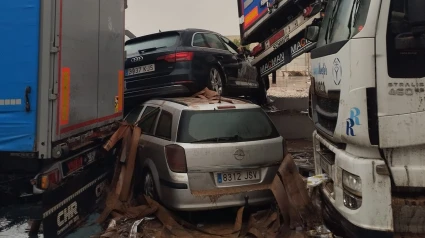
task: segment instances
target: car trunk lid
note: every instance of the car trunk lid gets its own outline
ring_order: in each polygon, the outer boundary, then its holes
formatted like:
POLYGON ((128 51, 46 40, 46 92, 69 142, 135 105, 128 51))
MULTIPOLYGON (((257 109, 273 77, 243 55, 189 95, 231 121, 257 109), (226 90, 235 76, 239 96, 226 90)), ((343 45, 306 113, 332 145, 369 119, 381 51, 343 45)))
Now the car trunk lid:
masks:
POLYGON ((255 184, 263 182, 269 167, 278 166, 281 162, 283 158, 283 140, 278 133, 268 117, 260 108, 255 108, 251 109, 183 111, 180 122, 178 136, 178 141, 185 151, 186 163, 190 189, 192 190, 207 190, 220 187, 239 186, 255 184))
MULTIPOLYGON (((127 41, 125 47, 127 54, 127 58, 125 64, 125 76, 127 83, 127 88, 135 87, 146 86, 152 83, 151 80, 141 80, 139 79, 153 78, 170 74, 174 70, 176 62, 191 59, 193 53, 187 52, 176 52, 177 47, 180 45, 180 33, 175 31, 164 32, 137 38, 127 41), (137 85, 132 85, 131 81, 138 80, 137 85)), ((154 82, 157 84, 161 82, 154 82)))

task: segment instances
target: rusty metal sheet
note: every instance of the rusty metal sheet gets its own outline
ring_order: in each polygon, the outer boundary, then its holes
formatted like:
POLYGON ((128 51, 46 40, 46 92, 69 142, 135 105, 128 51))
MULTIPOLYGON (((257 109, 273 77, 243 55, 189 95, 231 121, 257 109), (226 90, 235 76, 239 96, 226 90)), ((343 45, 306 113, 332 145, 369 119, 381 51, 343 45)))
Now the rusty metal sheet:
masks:
POLYGON ((394 232, 397 233, 406 235, 408 234, 410 235, 402 237, 425 237, 425 196, 415 197, 399 197, 393 196, 392 201, 394 232))
POLYGON ((302 221, 295 209, 291 204, 288 198, 288 195, 286 190, 279 177, 277 176, 276 176, 272 184, 271 189, 278 204, 281 213, 283 218, 283 223, 287 226, 294 228, 302 225, 302 221))
POLYGON ((306 183, 303 178, 298 172, 297 168, 292 158, 291 154, 287 154, 278 170, 278 174, 281 179, 286 191, 289 202, 294 207, 301 218, 305 224, 309 227, 314 227, 321 223, 320 217, 313 205, 307 191, 306 187, 306 183))

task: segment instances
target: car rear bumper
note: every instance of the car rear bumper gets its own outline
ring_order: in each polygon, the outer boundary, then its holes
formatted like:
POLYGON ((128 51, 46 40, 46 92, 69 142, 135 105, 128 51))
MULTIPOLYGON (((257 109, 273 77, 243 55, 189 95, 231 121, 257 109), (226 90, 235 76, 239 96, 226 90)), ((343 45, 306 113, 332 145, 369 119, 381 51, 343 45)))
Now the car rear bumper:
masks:
POLYGON ((194 195, 188 187, 188 185, 183 183, 173 183, 161 181, 160 191, 161 189, 161 202, 166 206, 172 209, 185 211, 210 210, 231 207, 243 206, 245 203, 245 197, 248 197, 248 205, 261 205, 269 203, 274 200, 271 190, 265 190, 249 191, 226 195, 194 195))

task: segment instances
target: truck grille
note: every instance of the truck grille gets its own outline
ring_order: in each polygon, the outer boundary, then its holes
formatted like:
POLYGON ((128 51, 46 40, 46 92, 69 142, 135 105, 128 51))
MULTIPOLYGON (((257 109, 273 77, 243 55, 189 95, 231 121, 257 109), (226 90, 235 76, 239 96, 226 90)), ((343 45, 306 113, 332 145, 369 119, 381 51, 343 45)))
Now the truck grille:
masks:
POLYGON ((317 127, 321 130, 330 135, 333 135, 336 127, 338 115, 339 104, 339 100, 340 92, 333 92, 331 97, 323 97, 319 95, 315 95, 313 104, 314 108, 314 121, 317 127))

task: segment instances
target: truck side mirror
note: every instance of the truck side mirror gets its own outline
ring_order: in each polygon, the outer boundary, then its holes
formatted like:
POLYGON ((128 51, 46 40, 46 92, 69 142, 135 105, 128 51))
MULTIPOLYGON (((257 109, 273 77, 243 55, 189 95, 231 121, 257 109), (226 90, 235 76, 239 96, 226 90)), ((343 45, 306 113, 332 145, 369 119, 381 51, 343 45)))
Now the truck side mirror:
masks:
POLYGON ((320 30, 320 28, 319 26, 311 25, 309 26, 307 26, 305 32, 305 38, 310 41, 313 42, 317 42, 320 30))

